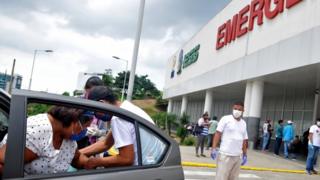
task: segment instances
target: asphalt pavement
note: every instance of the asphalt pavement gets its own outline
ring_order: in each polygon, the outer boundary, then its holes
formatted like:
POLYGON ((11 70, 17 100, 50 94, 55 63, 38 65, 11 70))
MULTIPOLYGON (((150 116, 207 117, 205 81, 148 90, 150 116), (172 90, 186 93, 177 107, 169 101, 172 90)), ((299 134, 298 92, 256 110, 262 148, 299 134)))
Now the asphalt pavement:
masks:
MULTIPOLYGON (((247 180, 261 179, 292 180, 299 180, 303 179, 307 180, 320 179, 320 175, 310 175, 298 173, 276 172, 271 170, 300 170, 300 172, 303 172, 305 168, 305 162, 301 161, 286 159, 280 156, 276 156, 271 153, 264 153, 260 151, 250 150, 248 152, 248 162, 245 167, 264 168, 264 171, 256 170, 241 170, 240 172, 239 179, 249 179, 247 180)), ((201 180, 214 179, 216 172, 216 168, 200 167, 184 166, 185 180, 201 180)), ((188 162, 210 164, 216 164, 216 161, 213 161, 210 157, 210 150, 206 150, 204 154, 208 157, 196 157, 194 147, 180 146, 181 154, 182 158, 182 162, 188 162)))

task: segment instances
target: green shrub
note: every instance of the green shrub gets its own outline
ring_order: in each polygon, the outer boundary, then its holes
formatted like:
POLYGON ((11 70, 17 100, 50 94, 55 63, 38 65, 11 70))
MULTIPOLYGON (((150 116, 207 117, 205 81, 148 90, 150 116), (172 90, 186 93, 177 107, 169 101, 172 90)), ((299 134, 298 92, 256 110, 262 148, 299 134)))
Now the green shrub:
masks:
POLYGON ((183 145, 187 146, 191 146, 195 145, 196 140, 195 137, 191 136, 189 136, 185 138, 182 144, 183 145))

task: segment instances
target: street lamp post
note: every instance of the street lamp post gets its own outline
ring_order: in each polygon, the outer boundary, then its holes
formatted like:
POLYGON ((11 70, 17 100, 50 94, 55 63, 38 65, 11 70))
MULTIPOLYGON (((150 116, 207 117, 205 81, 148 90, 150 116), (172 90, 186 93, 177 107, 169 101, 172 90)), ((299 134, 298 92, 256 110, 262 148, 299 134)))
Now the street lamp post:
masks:
POLYGON ((122 93, 121 97, 121 101, 125 100, 124 99, 124 95, 125 89, 126 80, 128 68, 128 60, 120 58, 116 56, 112 56, 114 59, 121 60, 125 62, 126 62, 126 67, 124 80, 123 85, 122 93))
POLYGON ((140 39, 142 27, 143 22, 144 8, 145 4, 145 0, 140 0, 139 17, 138 16, 137 30, 135 40, 134 49, 132 58, 130 74, 128 88, 127 96, 127 100, 130 101, 132 100, 133 89, 134 85, 135 74, 136 68, 137 60, 139 49, 140 39))
POLYGON ((29 85, 28 90, 31 90, 32 79, 34 68, 35 61, 37 53, 38 52, 42 52, 51 53, 54 51, 52 50, 34 50, 34 56, 32 66, 30 77, 29 85))

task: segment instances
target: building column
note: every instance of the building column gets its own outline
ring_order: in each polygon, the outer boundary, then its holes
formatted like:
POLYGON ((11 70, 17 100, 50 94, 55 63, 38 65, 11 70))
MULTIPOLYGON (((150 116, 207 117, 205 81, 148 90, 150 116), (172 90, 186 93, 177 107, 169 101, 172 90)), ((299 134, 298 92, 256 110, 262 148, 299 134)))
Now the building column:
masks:
POLYGON ((182 117, 183 113, 186 113, 187 107, 188 99, 186 95, 185 94, 182 98, 181 110, 180 114, 182 117))
POLYGON ((207 112, 208 112, 210 117, 212 115, 211 112, 212 104, 213 94, 212 90, 208 90, 206 91, 205 100, 204 109, 204 113, 207 112))
POLYGON ((251 81, 247 81, 246 86, 245 94, 244 107, 244 112, 243 117, 245 118, 249 116, 250 106, 251 101, 252 85, 253 83, 251 81))
POLYGON ((259 138, 259 127, 261 116, 263 102, 264 86, 264 82, 260 80, 256 80, 252 82, 250 101, 251 102, 247 105, 249 108, 249 113, 247 119, 246 117, 249 142, 249 148, 255 148, 256 143, 259 138))
POLYGON ((174 100, 170 99, 168 100, 167 113, 172 113, 173 101, 174 100))

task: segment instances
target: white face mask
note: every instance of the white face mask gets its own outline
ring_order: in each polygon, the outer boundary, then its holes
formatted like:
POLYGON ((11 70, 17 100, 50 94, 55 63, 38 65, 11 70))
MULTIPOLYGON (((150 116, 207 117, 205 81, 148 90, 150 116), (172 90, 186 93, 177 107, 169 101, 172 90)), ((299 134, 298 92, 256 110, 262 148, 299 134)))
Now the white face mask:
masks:
POLYGON ((239 118, 241 117, 243 112, 238 110, 233 110, 233 114, 234 118, 238 119, 239 118))
POLYGON ((317 126, 320 126, 320 121, 317 121, 317 126))

